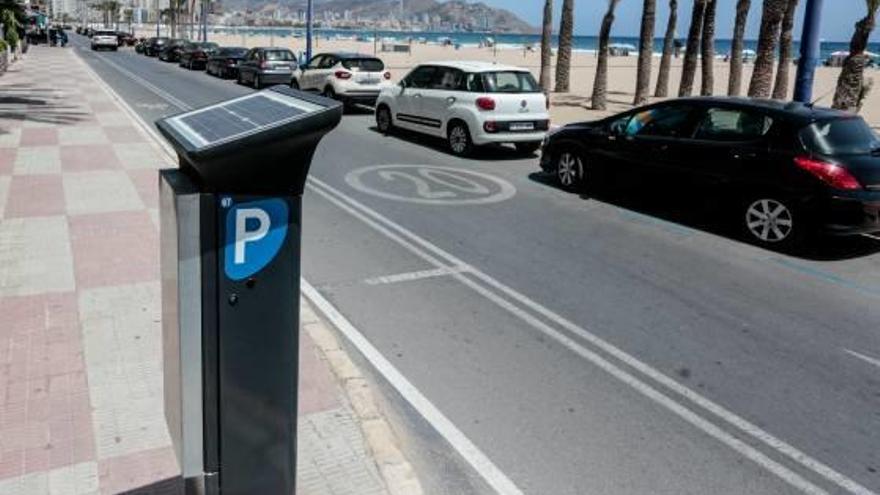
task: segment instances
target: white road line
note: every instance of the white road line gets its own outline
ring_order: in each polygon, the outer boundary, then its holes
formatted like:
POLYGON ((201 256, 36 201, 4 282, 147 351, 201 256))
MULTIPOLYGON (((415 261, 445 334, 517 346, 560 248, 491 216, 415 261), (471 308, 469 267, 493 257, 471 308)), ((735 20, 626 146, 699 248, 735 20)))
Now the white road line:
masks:
MULTIPOLYGON (((847 491, 859 495, 876 495, 874 492, 741 417, 675 381, 659 371, 491 277, 339 191, 316 178, 310 177, 309 188, 319 193, 356 217, 383 233, 393 230, 392 239, 407 238, 402 245, 415 254, 440 266, 448 265, 469 267, 471 275, 535 312, 558 325, 711 413, 723 421, 847 491), (445 263, 437 263, 437 257, 443 258, 445 263), (414 243, 422 247, 413 249, 414 243)), ((808 493, 825 493, 821 489, 755 449, 720 431, 725 436, 719 437, 712 430, 716 426, 709 424, 697 424, 688 417, 681 417, 740 452, 748 452, 748 457, 770 471, 808 493), (706 425, 712 426, 709 431, 705 430, 706 425)), ((640 392, 651 391, 650 397, 680 416, 689 411, 674 400, 658 392, 645 383, 629 375, 621 369, 609 363, 616 376, 632 386, 638 385, 640 392)), ((584 357, 595 354, 545 325, 539 320, 507 303, 504 308, 514 312, 535 327, 584 357)), ((497 303, 502 302, 489 296, 491 292, 469 281, 465 275, 460 274, 456 277, 497 303)), ((605 367, 607 362, 595 361, 597 365, 608 371, 605 367)))
POLYGON ((373 285, 392 284, 402 282, 414 281, 451 275, 469 270, 465 267, 452 268, 442 267, 433 269, 416 271, 396 274, 365 279, 364 284, 373 285))
POLYGON ((302 292, 308 300, 318 308, 321 312, 402 396, 406 401, 410 403, 479 474, 500 495, 522 495, 522 491, 426 397, 402 374, 340 313, 305 279, 301 279, 302 292))
MULTIPOLYGON (((302 293, 330 320, 383 376, 425 419, 499 495, 523 495, 522 491, 477 447, 356 330, 305 278, 301 278, 302 293)), ((133 122, 143 130, 166 156, 171 164, 176 163, 176 155, 174 151, 158 133, 151 127, 108 85, 94 71, 86 62, 79 59, 106 92, 118 101, 133 122)), ((443 267, 451 272, 456 272, 467 268, 457 267, 443 267)), ((431 263, 436 265, 440 262, 435 260, 431 263)), ((398 243, 407 243, 402 238, 398 243)))
POLYGON ((880 367, 880 360, 860 353, 849 349, 844 348, 843 351, 863 361, 878 367, 880 367))

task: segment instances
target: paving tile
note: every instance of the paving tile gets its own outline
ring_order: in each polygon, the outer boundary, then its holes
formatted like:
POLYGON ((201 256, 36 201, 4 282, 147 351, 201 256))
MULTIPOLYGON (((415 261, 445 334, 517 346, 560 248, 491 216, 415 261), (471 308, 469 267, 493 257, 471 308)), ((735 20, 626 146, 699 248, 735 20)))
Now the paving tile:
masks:
POLYGON ((20 147, 44 146, 57 146, 58 142, 58 130, 53 126, 49 127, 41 128, 23 128, 21 134, 19 144, 20 147))
POLYGON ((141 200, 147 208, 154 209, 158 207, 159 193, 158 171, 151 169, 138 169, 136 170, 128 170, 127 172, 138 193, 141 200))
POLYGON ((0 224, 0 296, 23 295, 70 291, 74 289, 73 256, 70 246, 70 238, 66 219, 61 216, 5 219, 0 224))
POLYGON ((71 174, 64 174, 63 181, 67 210, 70 215, 136 210, 142 210, 144 206, 138 195, 137 191, 126 173, 122 171, 108 171, 94 171, 71 174))
POLYGON ((64 172, 77 172, 94 170, 111 169, 119 168, 120 164, 119 160, 112 146, 104 144, 105 145, 69 145, 60 147, 60 155, 62 170, 64 172))
POLYGON ((40 174, 57 174, 61 172, 61 164, 59 150, 55 147, 33 147, 31 148, 21 148, 17 150, 13 171, 13 175, 40 174))
POLYGON ((81 292, 79 302, 83 333, 84 352, 88 375, 90 401, 94 409, 93 421, 98 460, 105 460, 113 457, 129 455, 145 450, 163 448, 170 445, 162 407, 160 292, 158 282, 142 284, 133 284, 86 290, 81 292))
POLYGON ((70 235, 74 260, 77 287, 81 289, 128 283, 158 280, 159 255, 158 250, 158 233, 148 213, 143 210, 137 211, 70 216, 70 235))
POLYGON ((92 126, 68 126, 60 128, 58 132, 59 142, 62 145, 102 144, 107 143, 108 137, 104 132, 104 127, 90 125, 92 126))
MULTIPOLYGON (((61 215, 65 214, 64 194, 60 175, 20 175, 12 177, 9 186, 8 197, 3 215, 7 218, 61 215)), ((2 197, 2 191, 0 191, 0 197, 2 197)))
POLYGON ((0 175, 0 220, 1 222, 5 215, 5 206, 7 202, 8 198, 9 185, 11 181, 11 177, 5 176, 0 175))
POLYGON ((14 166, 17 152, 17 148, 4 148, 0 147, 0 176, 5 175, 11 175, 13 171, 14 166))
POLYGON ((153 487, 165 480, 165 485, 173 486, 176 481, 170 480, 180 475, 173 451, 166 447, 115 457, 100 461, 98 465, 101 493, 108 495, 152 488, 151 493, 179 493, 170 489, 160 490, 153 487))
POLYGON ((5 128, 0 131, 0 148, 17 148, 19 145, 19 141, 21 133, 21 127, 17 127, 15 128, 5 128))
POLYGON ((113 148, 123 167, 127 169, 157 169, 168 168, 169 165, 165 159, 157 153, 156 149, 151 145, 147 143, 129 143, 127 144, 114 144, 113 148))
POLYGON ((130 125, 126 126, 105 126, 103 129, 110 141, 114 143, 141 143, 145 142, 144 136, 134 127, 130 125))
POLYGON ((131 124, 131 120, 129 116, 119 111, 110 112, 100 113, 95 116, 96 120, 100 125, 113 127, 126 126, 131 124))
POLYGON ((85 462, 48 471, 19 476, 14 478, 0 480, 0 494, 7 495, 98 495, 99 484, 97 462, 85 462))
POLYGON ((305 332, 300 332, 299 389, 298 406, 299 414, 304 415, 337 408, 341 405, 338 398, 339 390, 326 362, 322 362, 318 350, 305 332))
POLYGON ((89 105, 92 111, 96 113, 113 112, 118 112, 118 107, 115 102, 102 99, 103 100, 90 101, 89 105))

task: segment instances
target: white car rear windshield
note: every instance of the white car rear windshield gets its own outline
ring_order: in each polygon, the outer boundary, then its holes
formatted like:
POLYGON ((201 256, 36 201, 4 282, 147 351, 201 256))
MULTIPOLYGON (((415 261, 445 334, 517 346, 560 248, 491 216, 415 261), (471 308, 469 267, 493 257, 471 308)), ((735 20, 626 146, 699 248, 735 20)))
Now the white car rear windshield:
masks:
POLYGON ((294 61, 295 58, 292 52, 285 50, 271 50, 265 52, 265 59, 271 61, 294 61))
POLYGON ((367 72, 380 72, 384 70, 384 64, 379 58, 352 58, 350 59, 344 59, 340 62, 346 69, 367 72))
POLYGON ((483 92, 494 93, 531 93, 540 92, 540 88, 534 78, 529 72, 510 71, 499 71, 497 72, 487 72, 482 74, 483 92))

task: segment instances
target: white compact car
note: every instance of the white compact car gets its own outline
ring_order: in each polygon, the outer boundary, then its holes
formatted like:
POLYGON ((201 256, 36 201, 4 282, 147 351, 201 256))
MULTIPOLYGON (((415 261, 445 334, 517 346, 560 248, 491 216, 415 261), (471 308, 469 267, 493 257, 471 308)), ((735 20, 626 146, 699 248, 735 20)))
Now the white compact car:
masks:
POLYGON ((468 155, 475 146, 493 143, 513 143, 520 152, 531 153, 538 149, 549 127, 549 117, 547 100, 531 73, 527 69, 484 62, 453 61, 428 63, 417 66, 397 85, 382 90, 376 103, 376 118, 378 130, 388 134, 395 126, 447 139, 451 151, 457 155, 468 155))
POLYGON ((91 50, 106 49, 117 51, 119 43, 117 33, 113 31, 105 30, 97 30, 91 38, 91 50))
POLYGON ((294 75, 291 86, 296 89, 319 92, 327 97, 340 100, 347 104, 358 104, 373 105, 383 88, 390 86, 391 73, 385 70, 384 62, 374 56, 342 52, 338 53, 324 53, 316 55, 294 75))

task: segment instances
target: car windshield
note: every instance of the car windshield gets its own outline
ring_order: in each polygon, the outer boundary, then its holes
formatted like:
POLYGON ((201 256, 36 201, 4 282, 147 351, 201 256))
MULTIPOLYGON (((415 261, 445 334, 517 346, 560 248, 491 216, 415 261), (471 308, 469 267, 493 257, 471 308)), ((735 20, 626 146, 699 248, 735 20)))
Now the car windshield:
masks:
POLYGON ((483 84, 485 92, 494 93, 530 93, 541 92, 538 85, 531 73, 523 71, 499 71, 497 72, 489 72, 483 73, 483 84))
POLYGON ((829 155, 868 154, 880 148, 880 138, 867 124, 861 117, 852 117, 850 118, 836 119, 812 123, 800 132, 801 139, 805 147, 811 151, 829 155))
POLYGON ((295 59, 291 51, 285 50, 271 50, 265 52, 265 59, 272 61, 292 61, 295 59))
POLYGON ((343 59, 341 62, 346 69, 367 72, 380 72, 384 70, 384 64, 379 58, 351 58, 349 59, 343 59))

